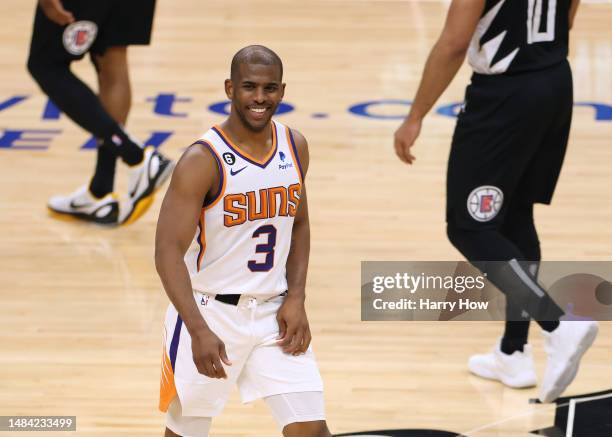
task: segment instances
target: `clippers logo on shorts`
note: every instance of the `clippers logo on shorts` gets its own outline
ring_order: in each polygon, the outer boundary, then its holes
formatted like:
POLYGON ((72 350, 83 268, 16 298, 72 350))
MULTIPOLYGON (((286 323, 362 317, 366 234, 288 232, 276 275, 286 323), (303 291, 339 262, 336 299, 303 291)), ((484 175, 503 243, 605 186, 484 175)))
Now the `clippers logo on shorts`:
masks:
POLYGON ((499 212, 503 203, 503 192, 498 188, 494 186, 480 186, 472 191, 468 196, 467 205, 468 211, 472 218, 480 222, 486 222, 492 220, 499 212))
POLYGON ((98 29, 97 25, 93 22, 89 21, 78 21, 67 26, 63 34, 63 43, 66 50, 73 55, 81 55, 87 52, 94 42, 97 35, 98 29))

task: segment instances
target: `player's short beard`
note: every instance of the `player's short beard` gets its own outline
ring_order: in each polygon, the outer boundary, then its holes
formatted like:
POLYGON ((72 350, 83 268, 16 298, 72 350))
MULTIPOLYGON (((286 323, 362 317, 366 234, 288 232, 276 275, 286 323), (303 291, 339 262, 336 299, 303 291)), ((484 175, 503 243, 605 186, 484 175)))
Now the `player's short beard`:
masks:
MULTIPOLYGON (((237 109, 239 105, 234 105, 237 114, 240 119, 245 127, 249 130, 256 133, 262 132, 268 125, 272 116, 272 114, 265 123, 260 127, 253 126, 248 120, 243 111, 237 109)), ((278 105, 271 107, 272 110, 271 113, 274 114, 278 105)))

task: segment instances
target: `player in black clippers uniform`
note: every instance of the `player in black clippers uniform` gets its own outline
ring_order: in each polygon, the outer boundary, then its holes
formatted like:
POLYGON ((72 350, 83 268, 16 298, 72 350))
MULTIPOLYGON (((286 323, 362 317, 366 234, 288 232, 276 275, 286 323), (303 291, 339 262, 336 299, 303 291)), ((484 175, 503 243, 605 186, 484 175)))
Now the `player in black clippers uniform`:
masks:
POLYGON ((150 41, 155 4, 155 0, 39 0, 35 15, 28 65, 28 70, 41 88, 58 107, 75 122, 98 139, 98 153, 94 176, 89 183, 84 185, 68 196, 53 196, 47 205, 54 212, 104 224, 129 223, 143 214, 151 203, 154 192, 169 177, 173 164, 152 148, 144 148, 123 130, 132 103, 127 61, 127 45, 147 45, 150 41), (73 61, 82 59, 88 52, 96 68, 99 85, 99 97, 84 83, 71 72, 70 65, 73 61), (121 207, 113 191, 116 157, 118 157, 131 167, 128 195, 121 207))
POLYGON ((567 61, 568 35, 578 4, 576 0, 452 0, 443 32, 429 55, 420 85, 409 114, 395 134, 395 149, 399 159, 411 165, 414 159, 411 148, 420 131, 422 119, 448 85, 467 56, 474 73, 465 95, 465 103, 459 114, 452 142, 447 175, 447 233, 452 244, 507 296, 507 321, 504 335, 491 353, 470 357, 469 370, 482 377, 499 380, 512 388, 536 385, 536 378, 531 350, 527 340, 530 318, 536 320, 544 334, 548 357, 546 371, 540 386, 540 400, 546 403, 556 399, 574 379, 581 357, 594 340, 598 330, 596 322, 573 322, 536 281, 541 252, 533 218, 533 203, 550 203, 563 161, 570 127, 573 103, 571 70, 567 61))

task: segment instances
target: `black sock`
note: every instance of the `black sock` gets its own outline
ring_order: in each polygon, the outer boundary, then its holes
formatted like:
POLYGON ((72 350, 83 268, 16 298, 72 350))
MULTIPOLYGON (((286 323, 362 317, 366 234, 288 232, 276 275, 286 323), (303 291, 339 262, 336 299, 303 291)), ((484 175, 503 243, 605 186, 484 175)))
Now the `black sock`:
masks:
POLYGON ((543 330, 547 332, 551 332, 555 330, 559 325, 560 322, 558 320, 556 321, 539 321, 538 323, 543 330))
POLYGON ((516 351, 524 352, 524 347, 527 341, 529 326, 529 320, 525 321, 507 321, 505 325, 505 330, 504 335, 502 338, 500 348, 503 353, 510 355, 516 351))
POLYGON ((138 164, 144 159, 144 151, 142 146, 134 140, 121 129, 120 128, 109 138, 105 139, 105 145, 115 150, 117 155, 127 164, 131 166, 138 164))
POLYGON ((97 158, 94 176, 93 177, 90 183, 89 190, 96 198, 101 198, 114 190, 114 180, 117 156, 112 148, 105 146, 103 142, 99 142, 97 149, 97 158))

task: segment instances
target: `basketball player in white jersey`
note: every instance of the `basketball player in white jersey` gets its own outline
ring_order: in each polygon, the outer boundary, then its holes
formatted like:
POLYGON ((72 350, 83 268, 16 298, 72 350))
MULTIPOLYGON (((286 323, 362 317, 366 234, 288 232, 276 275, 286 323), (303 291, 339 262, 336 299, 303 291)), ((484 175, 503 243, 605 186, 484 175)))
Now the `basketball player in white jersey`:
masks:
POLYGON ((160 402, 160 410, 167 412, 165 436, 208 437, 212 417, 220 414, 234 385, 238 385, 243 403, 263 398, 285 437, 331 437, 325 421, 322 381, 310 346, 311 336, 304 305, 310 238, 307 201, 304 180, 309 161, 307 143, 303 135, 271 119, 284 95, 285 85, 282 81, 282 62, 274 52, 264 46, 249 46, 240 50, 232 59, 231 76, 224 84, 231 106, 229 118, 206 133, 185 152, 177 166, 161 209, 156 236, 156 267, 171 303, 166 314, 160 402))
POLYGON ((410 113, 395 134, 395 151, 402 161, 412 165, 414 158, 411 149, 420 132, 422 120, 456 74, 466 55, 474 71, 453 136, 447 174, 447 234, 452 244, 507 296, 506 323, 504 335, 490 353, 473 356, 469 362, 470 371, 484 378, 497 380, 513 389, 536 385, 536 376, 532 353, 527 341, 530 317, 542 328, 548 360, 539 394, 541 402, 552 402, 565 390, 576 376, 581 358, 594 341, 599 329, 595 321, 572 321, 572 316, 559 307, 536 280, 541 253, 533 215, 534 203, 550 204, 565 154, 572 116, 572 75, 567 59, 569 33, 578 5, 578 0, 452 0, 444 29, 429 56, 410 113))

